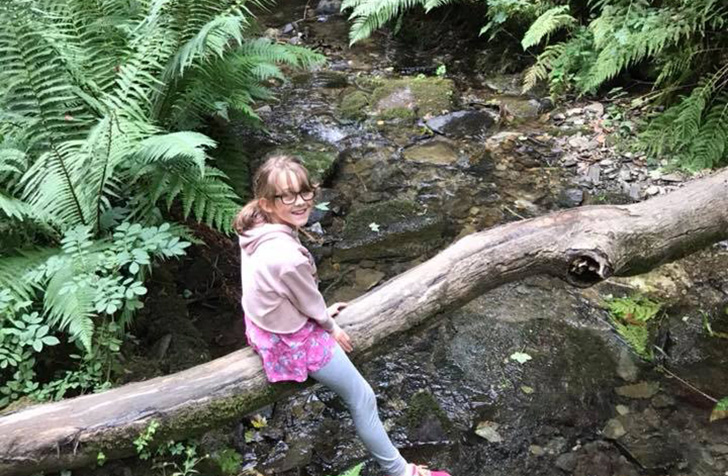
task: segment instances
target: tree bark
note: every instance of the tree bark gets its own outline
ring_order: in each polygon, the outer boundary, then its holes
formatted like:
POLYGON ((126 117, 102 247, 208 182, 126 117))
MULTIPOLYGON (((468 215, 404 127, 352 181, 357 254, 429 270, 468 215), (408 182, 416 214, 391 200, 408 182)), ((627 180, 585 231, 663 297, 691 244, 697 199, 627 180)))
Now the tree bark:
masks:
MULTIPOLYGON (((553 274, 578 287, 590 286, 609 277, 638 274, 691 253, 707 245, 728 238, 728 169, 695 181, 674 192, 633 205, 581 207, 508 224, 466 236, 426 262, 402 274, 352 302, 337 319, 353 339, 358 354, 374 348, 382 340, 405 331, 446 310, 456 308, 493 287, 534 274, 553 274)), ((53 471, 93 464, 101 450, 108 459, 134 455, 133 441, 152 419, 160 422, 157 441, 192 435, 238 418, 301 387, 288 384, 268 385, 258 357, 248 348, 176 374, 127 385, 105 392, 27 408, 0 418, 0 475, 20 476, 40 471, 53 471)))

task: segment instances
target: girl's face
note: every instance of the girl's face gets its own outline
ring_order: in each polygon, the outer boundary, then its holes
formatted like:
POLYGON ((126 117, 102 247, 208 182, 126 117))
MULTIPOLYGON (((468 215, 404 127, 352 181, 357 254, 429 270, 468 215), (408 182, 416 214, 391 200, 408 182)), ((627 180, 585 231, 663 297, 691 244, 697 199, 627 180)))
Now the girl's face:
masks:
POLYGON ((302 227, 306 224, 313 208, 313 191, 306 192, 302 192, 302 185, 297 176, 293 172, 286 171, 278 175, 276 182, 276 197, 271 201, 265 198, 265 210, 271 215, 271 219, 276 223, 287 224, 295 228, 302 227))

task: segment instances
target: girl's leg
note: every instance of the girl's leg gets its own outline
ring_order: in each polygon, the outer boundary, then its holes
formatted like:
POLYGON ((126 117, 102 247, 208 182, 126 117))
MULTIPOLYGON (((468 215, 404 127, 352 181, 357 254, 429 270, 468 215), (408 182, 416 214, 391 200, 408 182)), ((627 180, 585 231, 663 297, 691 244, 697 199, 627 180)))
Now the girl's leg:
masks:
POLYGON ((389 476, 402 476, 405 472, 406 462, 391 442, 378 416, 376 397, 371 387, 354 366, 341 348, 337 344, 331 361, 321 369, 309 375, 316 380, 330 388, 344 400, 350 410, 358 435, 368 450, 389 476))

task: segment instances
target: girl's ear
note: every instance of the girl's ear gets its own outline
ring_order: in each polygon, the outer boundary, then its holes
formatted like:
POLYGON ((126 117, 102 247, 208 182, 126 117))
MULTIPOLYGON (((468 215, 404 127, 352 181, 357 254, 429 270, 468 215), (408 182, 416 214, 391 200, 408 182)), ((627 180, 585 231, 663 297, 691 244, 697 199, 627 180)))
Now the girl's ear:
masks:
POLYGON ((258 204, 260 208, 260 209, 269 214, 273 212, 273 209, 271 201, 270 201, 265 198, 259 198, 258 200, 258 204))

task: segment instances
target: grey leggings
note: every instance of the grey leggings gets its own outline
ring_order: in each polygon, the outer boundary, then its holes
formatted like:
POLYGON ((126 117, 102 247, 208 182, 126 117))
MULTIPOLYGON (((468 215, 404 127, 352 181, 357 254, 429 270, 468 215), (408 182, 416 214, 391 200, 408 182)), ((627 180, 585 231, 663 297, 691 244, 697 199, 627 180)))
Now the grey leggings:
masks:
POLYGON ((391 442, 378 415, 376 397, 370 385, 361 375, 341 348, 337 344, 331 361, 319 370, 310 374, 314 379, 328 387, 343 399, 351 413, 358 436, 375 459, 389 476, 400 476, 404 474, 406 462, 391 442))

